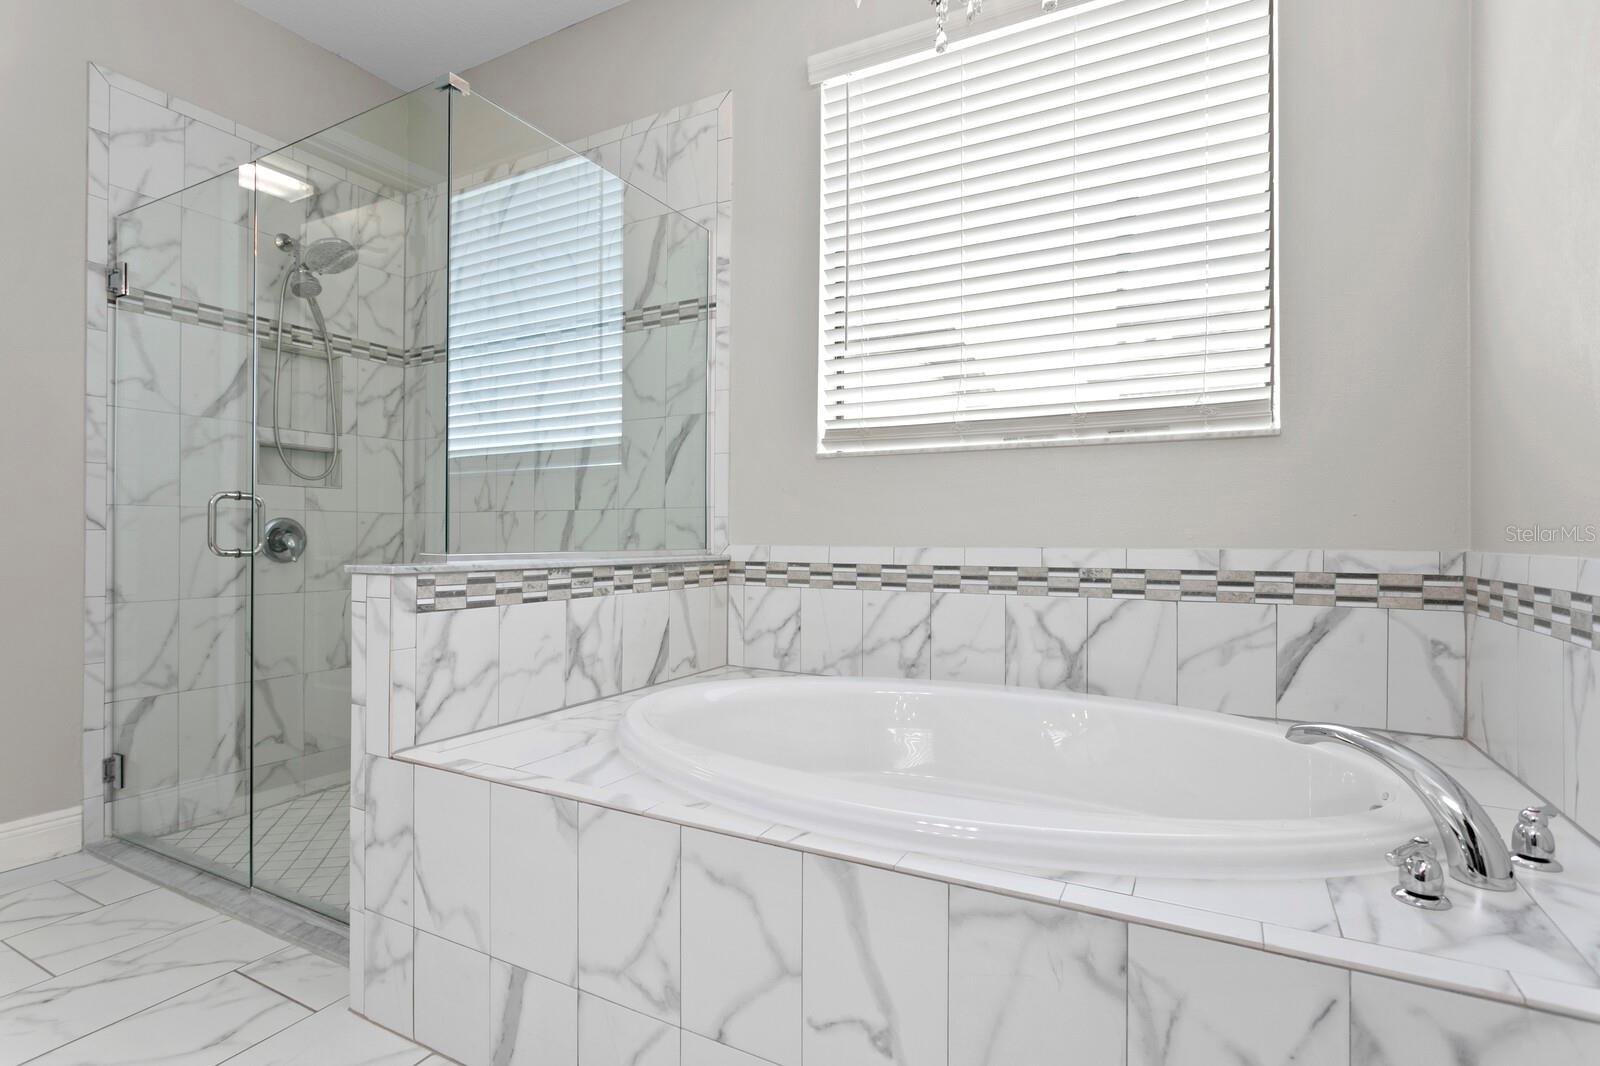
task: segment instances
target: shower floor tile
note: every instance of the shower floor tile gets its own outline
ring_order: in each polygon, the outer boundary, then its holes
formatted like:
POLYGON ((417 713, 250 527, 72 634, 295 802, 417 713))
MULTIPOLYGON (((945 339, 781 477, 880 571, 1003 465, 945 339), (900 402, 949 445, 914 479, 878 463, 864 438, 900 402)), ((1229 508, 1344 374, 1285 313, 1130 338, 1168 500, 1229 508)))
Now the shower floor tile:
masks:
MULTIPOLYGON (((348 906, 349 844, 349 786, 340 786, 312 793, 255 812, 255 882, 258 887, 343 909, 348 906)), ((159 838, 162 846, 192 855, 209 865, 247 873, 250 862, 249 816, 241 815, 188 828, 159 838)))

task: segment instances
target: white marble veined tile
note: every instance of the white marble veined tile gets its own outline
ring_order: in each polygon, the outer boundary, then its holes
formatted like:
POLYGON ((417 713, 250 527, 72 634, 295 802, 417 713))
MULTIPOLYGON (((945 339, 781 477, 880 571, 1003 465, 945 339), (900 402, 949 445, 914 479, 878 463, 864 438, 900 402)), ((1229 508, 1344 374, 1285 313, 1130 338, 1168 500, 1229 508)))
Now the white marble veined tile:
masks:
POLYGON ((189 990, 30 1061, 46 1066, 114 1066, 119 1063, 216 1064, 307 1017, 311 1011, 235 972, 189 990))
MULTIPOLYGON (((370 764, 365 795, 365 908, 375 916, 384 915, 410 927, 413 917, 414 845, 414 767, 387 759, 376 759, 370 764)), ((372 944, 369 927, 369 949, 372 944)))
POLYGON ((628 332, 623 336, 622 411, 624 420, 662 418, 666 412, 666 328, 657 326, 628 332))
POLYGON ((214 979, 286 946, 283 941, 234 920, 211 920, 200 926, 138 946, 0 998, 0 1063, 18 1064, 214 979))
POLYGON ((1126 1039, 1127 927, 1117 921, 961 887, 951 887, 949 905, 950 1063, 965 1066, 1000 1066, 1057 1061, 1064 1055, 1086 1063, 1121 1063, 1126 1039))
POLYGON ((1333 573, 1387 573, 1432 574, 1440 573, 1440 554, 1436 551, 1412 550, 1351 550, 1330 548, 1323 551, 1323 571, 1333 573))
POLYGON ((1138 600, 1089 600, 1087 651, 1087 692, 1173 704, 1176 700, 1176 604, 1138 600))
POLYGON ((1566 795, 1565 774, 1563 689, 1564 643, 1531 630, 1519 630, 1517 650, 1517 756, 1516 775, 1546 797, 1558 802, 1566 795))
POLYGON ((688 1031, 682 1031, 680 1037, 681 1066, 767 1066, 767 1061, 688 1031))
POLYGON ((1491 892, 1472 889, 1452 880, 1447 886, 1454 904, 1449 911, 1431 912, 1396 905, 1390 894, 1395 879, 1390 873, 1328 880, 1328 886, 1344 937, 1586 985, 1600 984, 1600 978, 1521 886, 1510 892, 1491 892))
POLYGON ((560 708, 565 701, 566 604, 558 600, 499 607, 499 643, 500 668, 498 721, 505 723, 533 717, 560 708))
POLYGON ((1561 858, 1570 872, 1566 875, 1518 872, 1519 882, 1590 967, 1600 973, 1600 887, 1595 887, 1594 876, 1597 872, 1592 866, 1581 874, 1570 860, 1574 834, 1570 833, 1561 843, 1568 846, 1561 858))
POLYGON ((577 981, 578 849, 577 803, 497 783, 491 787, 489 899, 490 919, 489 945, 492 956, 569 986, 577 981))
POLYGON ((1347 1066, 1349 1059, 1349 974, 1344 970, 1134 924, 1128 928, 1128 1066, 1154 1066, 1167 1063, 1290 1062, 1312 1066, 1347 1066))
POLYGON ((416 935, 414 967, 415 1040, 462 1064, 488 1063, 490 995, 490 956, 419 930, 416 935))
POLYGON ((314 1062, 340 1066, 415 1066, 432 1056, 431 1052, 352 1013, 352 1006, 348 1000, 341 1000, 256 1044, 228 1061, 229 1066, 302 1066, 314 1062))
MULTIPOLYGON (((253 446, 250 423, 225 419, 179 416, 178 460, 179 486, 178 501, 183 507, 204 508, 215 493, 225 489, 240 489, 248 471, 253 446)), ((234 504, 234 509, 245 510, 243 504, 234 504)))
POLYGON ((623 424, 620 445, 620 465, 616 506, 624 508, 658 508, 664 506, 666 445, 669 431, 664 418, 637 419, 623 424))
POLYGON ((1437 611, 1391 610, 1389 614, 1388 645, 1388 728, 1392 730, 1460 737, 1465 727, 1466 636, 1462 617, 1454 612, 1437 611))
POLYGON ((1474 1066, 1520 1066, 1525 1063, 1580 1063, 1600 1060, 1600 1025, 1358 972, 1351 974, 1350 1054, 1352 1063, 1394 1063, 1470 1062, 1474 1066))
POLYGON ((1278 719, 1328 721, 1354 726, 1383 728, 1386 720, 1386 687, 1387 629, 1386 611, 1371 609, 1282 605, 1277 607, 1277 715, 1278 719))
POLYGON ((693 509, 706 507, 706 416, 700 412, 665 418, 662 444, 663 456, 664 507, 676 509, 693 509))
POLYGON ((669 597, 665 590, 642 593, 636 592, 619 597, 622 622, 622 670, 621 689, 626 691, 668 680, 669 653, 669 597))
POLYGON ((1323 553, 1321 549, 1237 549, 1223 548, 1220 553, 1218 569, 1281 572, 1318 572, 1323 570, 1323 553))
POLYGON ((415 771, 415 927, 479 951, 487 950, 489 927, 490 829, 490 784, 464 775, 419 766, 415 771))
MULTIPOLYGON (((412 1036, 414 1016, 414 930, 408 923, 388 919, 369 911, 364 915, 362 939, 364 948, 361 968, 363 1013, 377 1023, 403 1036, 412 1036)), ((369 868, 372 857, 369 850, 369 868)))
POLYGON ((3 997, 13 992, 49 978, 49 972, 39 967, 17 952, 10 948, 0 944, 0 1002, 3 1002, 3 997))
POLYGON ((17 891, 99 869, 105 864, 91 855, 82 851, 5 871, 0 871, 0 897, 17 891))
POLYGON ((577 1061, 577 990, 496 959, 490 960, 489 1060, 497 1066, 574 1066, 577 1061))
POLYGON ((1518 809, 1539 801, 1540 796, 1477 748, 1458 739, 1415 736, 1402 738, 1404 743, 1445 769, 1468 789, 1480 803, 1490 808, 1518 809))
POLYGON ((355 424, 350 428, 359 435, 395 439, 402 439, 404 427, 404 368, 365 360, 356 360, 351 365, 355 375, 357 400, 355 424))
POLYGON ((1221 549, 1183 548, 1128 548, 1126 566, 1135 569, 1182 570, 1215 570, 1219 568, 1221 549))
POLYGON ((184 131, 189 121, 185 117, 158 104, 114 87, 110 92, 109 105, 110 159, 109 178, 111 185, 152 197, 161 197, 177 191, 184 186, 184 131))
POLYGON ((796 670, 800 665, 802 643, 800 589, 747 584, 742 587, 744 609, 742 615, 743 649, 742 665, 763 669, 796 670))
POLYGON ((356 270, 357 327, 356 335, 363 340, 397 349, 403 348, 404 320, 404 280, 401 276, 360 265, 356 270))
POLYGON ((947 1060, 948 886, 932 881, 808 854, 803 857, 804 1060, 847 1066, 877 1066, 886 1061, 918 1066, 942 1066, 947 1060))
MULTIPOLYGON (((102 905, 109 905, 157 889, 156 884, 119 867, 108 865, 101 865, 96 868, 82 873, 61 878, 62 884, 102 905)), ((4 900, 0 898, 0 906, 4 906, 4 900)), ((10 934, 0 933, 0 938, 10 934)))
POLYGON ((1600 835, 1600 652, 1570 645, 1565 648, 1563 713, 1564 717, 1565 786, 1564 807, 1570 817, 1593 835, 1600 835))
POLYGON ((933 680, 940 680, 1002 684, 1005 677, 1005 597, 954 593, 934 593, 932 597, 932 650, 931 671, 933 680))
MULTIPOLYGON (((112 468, 112 504, 117 505, 177 506, 179 502, 179 417, 169 413, 138 410, 117 411, 117 461, 112 468)), ((210 492, 199 504, 204 506, 210 492)), ((99 462, 105 458, 102 447, 99 462)))
POLYGON ((566 626, 565 700, 570 704, 609 696, 621 691, 623 679, 622 609, 616 596, 602 596, 569 601, 566 626))
POLYGON ((583 888, 578 904, 579 988, 677 1026, 681 1015, 680 930, 680 845, 678 825, 588 806, 580 809, 579 846, 579 881, 583 888))
POLYGON ((1177 702, 1183 706, 1272 719, 1275 713, 1276 607, 1269 605, 1185 602, 1177 604, 1177 702))
POLYGON ((1188 907, 1247 918, 1312 932, 1338 934, 1339 929, 1325 878, 1267 881, 1229 880, 1189 880, 1140 876, 1133 890, 1135 895, 1188 907))
POLYGON ((497 699, 499 642, 497 611, 480 609, 430 612, 417 616, 416 666, 418 681, 416 700, 418 743, 468 733, 495 723, 498 713, 497 699))
POLYGON ((96 901, 58 882, 45 882, 0 895, 0 939, 6 939, 34 928, 51 924, 61 919, 95 909, 99 905, 96 901))
POLYGON ((1083 692, 1086 684, 1087 599, 1074 597, 1005 596, 1005 684, 1015 686, 1083 692))
POLYGON ((687 588, 668 591, 669 609, 669 644, 668 677, 676 679, 721 665, 726 657, 726 609, 725 588, 687 588))
POLYGON ((679 1066, 679 1030, 664 1022, 621 1006, 594 995, 580 993, 578 1000, 578 1066, 679 1066))
POLYGON ((862 669, 862 592, 852 589, 820 589, 802 588, 800 592, 801 622, 801 643, 800 670, 807 675, 860 676, 862 669))
POLYGON ((1518 672, 1518 629, 1487 618, 1475 618, 1472 627, 1469 651, 1468 738, 1514 774, 1518 768, 1517 742, 1519 701, 1518 672))
MULTIPOLYGON (((863 610, 862 659, 864 676, 875 677, 926 679, 931 677, 932 645, 931 594, 926 592, 886 590, 869 590, 862 593, 863 610)), ((737 635, 730 631, 730 641, 737 635)))
POLYGON ((799 1066, 801 1059, 801 854, 717 834, 685 829, 683 835, 682 953, 683 957, 683 1028, 784 1066, 799 1066))
POLYGON ((115 357, 111 396, 118 410, 133 409, 168 412, 178 412, 180 396, 180 324, 172 319, 129 312, 115 316, 115 357))
POLYGON ((124 794, 148 792, 177 784, 178 768, 178 725, 179 699, 174 695, 162 695, 133 700, 120 700, 110 704, 108 721, 113 749, 125 757, 124 794))
POLYGON ((209 688, 243 683, 249 679, 250 600, 244 596, 209 600, 187 600, 179 602, 178 656, 179 688, 184 690, 209 688))

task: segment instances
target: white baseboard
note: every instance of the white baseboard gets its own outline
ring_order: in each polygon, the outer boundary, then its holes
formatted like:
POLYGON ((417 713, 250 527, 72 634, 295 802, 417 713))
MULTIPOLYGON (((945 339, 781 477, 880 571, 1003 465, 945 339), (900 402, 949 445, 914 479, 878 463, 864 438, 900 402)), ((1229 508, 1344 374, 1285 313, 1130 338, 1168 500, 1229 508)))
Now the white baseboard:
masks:
POLYGON ((73 807, 0 824, 0 872, 80 851, 82 844, 82 807, 73 807))

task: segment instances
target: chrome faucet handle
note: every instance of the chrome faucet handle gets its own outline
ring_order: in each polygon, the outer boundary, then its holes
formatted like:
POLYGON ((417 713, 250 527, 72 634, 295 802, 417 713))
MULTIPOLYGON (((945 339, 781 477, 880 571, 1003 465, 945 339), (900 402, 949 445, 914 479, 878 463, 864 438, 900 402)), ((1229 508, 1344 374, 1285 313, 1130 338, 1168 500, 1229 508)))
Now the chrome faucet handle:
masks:
POLYGON ((1430 841, 1422 837, 1414 837, 1409 841, 1387 853, 1386 857, 1390 864, 1398 867, 1399 882, 1392 890, 1392 895, 1399 901, 1415 908, 1439 911, 1449 909, 1452 902, 1445 896, 1444 871, 1430 841))
POLYGON ((1547 872, 1560 872, 1563 866, 1555 859, 1556 843, 1554 834, 1549 825, 1549 814, 1545 807, 1531 806, 1522 810, 1511 835, 1512 862, 1523 869, 1547 872))

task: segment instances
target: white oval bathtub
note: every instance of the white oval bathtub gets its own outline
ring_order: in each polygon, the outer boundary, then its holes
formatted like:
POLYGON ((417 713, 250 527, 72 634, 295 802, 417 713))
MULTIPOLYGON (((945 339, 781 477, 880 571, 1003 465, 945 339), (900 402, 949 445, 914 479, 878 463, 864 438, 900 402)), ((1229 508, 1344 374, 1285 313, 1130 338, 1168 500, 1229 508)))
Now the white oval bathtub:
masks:
POLYGON ((1194 878, 1292 878, 1349 875, 1384 869, 1384 853, 1414 834, 1432 832, 1427 813, 1402 782, 1377 762, 1339 747, 1290 744, 1280 724, 1124 699, 956 683, 830 678, 726 680, 665 689, 636 700, 616 729, 620 749, 643 770, 694 795, 736 811, 809 831, 960 860, 1048 872, 1069 870, 1194 878))

